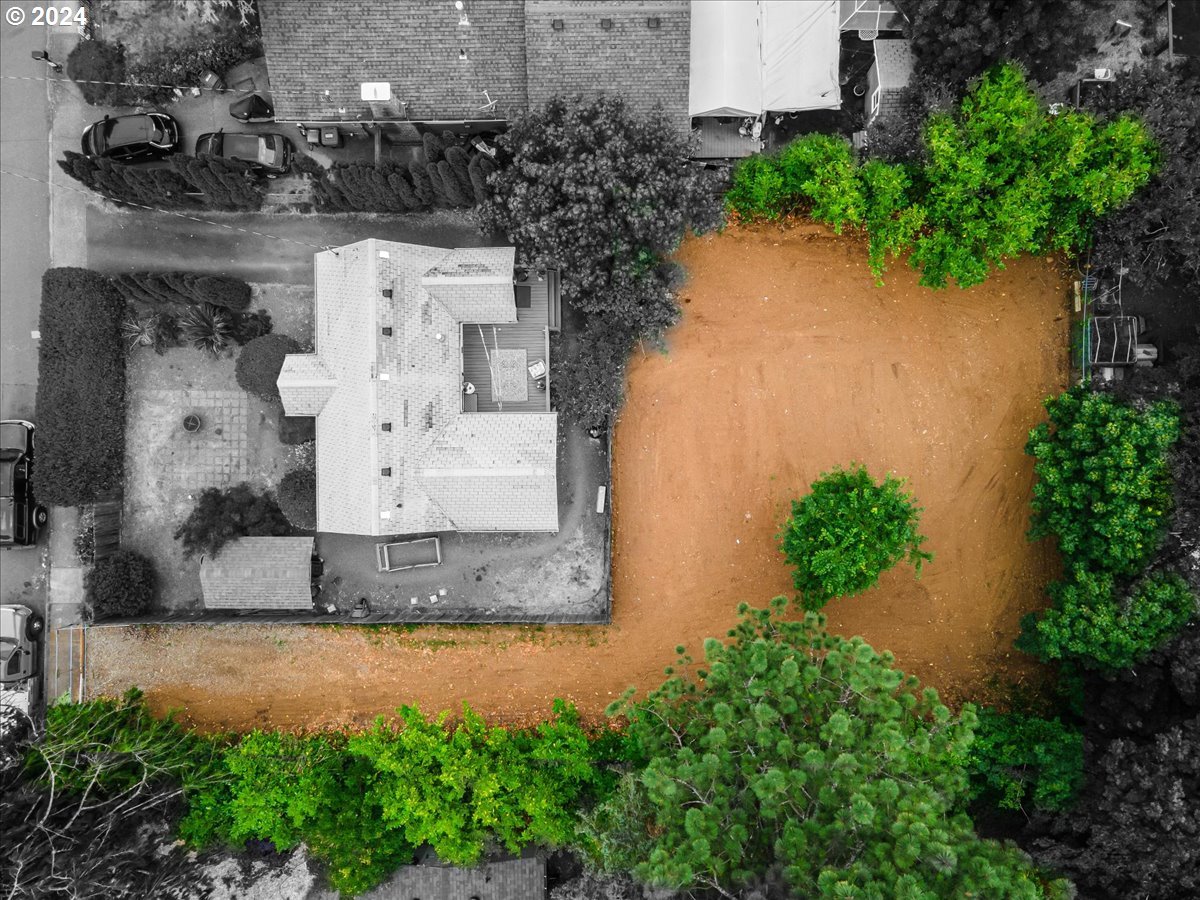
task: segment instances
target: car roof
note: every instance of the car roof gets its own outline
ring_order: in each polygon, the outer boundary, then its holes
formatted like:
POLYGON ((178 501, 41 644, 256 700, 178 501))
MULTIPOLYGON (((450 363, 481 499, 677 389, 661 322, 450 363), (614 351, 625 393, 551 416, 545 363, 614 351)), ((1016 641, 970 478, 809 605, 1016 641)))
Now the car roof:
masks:
POLYGON ((222 155, 227 157, 234 156, 244 159, 257 159, 261 144, 261 136, 256 134, 238 133, 224 133, 223 138, 223 144, 222 155))
POLYGON ((15 474, 16 460, 11 458, 0 459, 0 495, 7 500, 12 499, 15 479, 15 474))

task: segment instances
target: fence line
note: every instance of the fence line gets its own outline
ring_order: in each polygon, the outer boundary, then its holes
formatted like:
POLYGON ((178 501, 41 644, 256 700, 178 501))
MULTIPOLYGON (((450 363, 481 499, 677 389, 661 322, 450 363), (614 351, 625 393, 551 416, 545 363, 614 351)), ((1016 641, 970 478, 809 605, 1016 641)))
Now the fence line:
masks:
POLYGON ((101 495, 93 505, 93 538, 94 560, 99 561, 110 556, 120 549, 120 535, 122 508, 122 500, 119 491, 109 491, 101 495))

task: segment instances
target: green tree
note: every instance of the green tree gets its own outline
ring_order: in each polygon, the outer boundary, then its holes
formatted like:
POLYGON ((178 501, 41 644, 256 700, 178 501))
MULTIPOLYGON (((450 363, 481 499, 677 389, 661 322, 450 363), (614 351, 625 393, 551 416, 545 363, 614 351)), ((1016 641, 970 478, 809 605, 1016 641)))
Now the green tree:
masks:
POLYGON ((174 538, 182 542, 185 556, 208 555, 215 557, 227 543, 243 536, 286 536, 293 533, 291 525, 272 496, 255 492, 247 482, 223 489, 208 488, 201 493, 194 508, 187 518, 175 531, 174 538))
POLYGON ((1083 739, 1081 731, 1057 718, 1045 718, 1018 712, 1007 713, 986 707, 979 711, 979 720, 969 754, 972 797, 985 799, 1004 809, 1024 809, 1027 803, 1037 810, 1060 811, 1070 806, 1083 781, 1083 739))
POLYGON ((888 258, 908 252, 910 264, 921 272, 921 284, 943 288, 951 279, 964 288, 980 283, 1007 259, 1025 253, 1079 250, 1088 245, 1095 222, 1124 204, 1148 181, 1158 161, 1155 145, 1144 125, 1125 115, 1100 124, 1091 114, 1069 109, 1050 116, 1015 65, 1001 65, 986 72, 953 112, 933 112, 922 129, 925 152, 919 160, 903 166, 876 159, 858 166, 846 141, 820 134, 804 135, 774 155, 753 157, 738 166, 725 201, 729 211, 742 217, 774 219, 800 209, 840 230, 846 226, 867 228, 871 268, 880 277, 888 258))
POLYGON ((1097 574, 1137 575, 1156 550, 1171 511, 1171 485, 1167 455, 1181 433, 1177 408, 1171 402, 1158 402, 1141 412, 1108 396, 1077 387, 1045 402, 1049 420, 1032 429, 1025 451, 1036 458, 1031 537, 1057 536, 1059 549, 1069 565, 1097 574))
POLYGON ((262 336, 250 341, 239 353, 235 368, 235 376, 238 383, 243 389, 265 401, 280 400, 277 381, 287 355, 301 352, 301 347, 296 341, 286 335, 273 333, 262 336))
POLYGON ((1071 69, 1097 46, 1103 35, 1096 30, 1110 27, 1115 0, 905 0, 906 29, 922 72, 939 80, 963 82, 1002 60, 1013 60, 1025 64, 1038 80, 1049 80, 1060 71, 1071 69))
POLYGON ((415 846, 428 843, 442 860, 462 866, 476 863, 490 837, 514 852, 531 843, 561 846, 575 838, 575 812, 579 804, 606 782, 595 764, 591 745, 573 708, 556 701, 554 719, 532 731, 516 731, 488 725, 467 707, 459 724, 448 729, 445 714, 429 721, 416 708, 401 707, 396 724, 379 720, 371 730, 349 739, 348 752, 370 760, 375 771, 371 796, 382 811, 383 821, 415 846))
POLYGON ((878 654, 859 637, 848 640, 827 633, 822 617, 810 612, 800 621, 785 619, 787 600, 778 597, 767 611, 740 606, 741 619, 727 644, 711 638, 704 643, 705 665, 696 669, 685 655, 665 683, 640 704, 621 700, 609 710, 629 716, 631 740, 645 753, 646 766, 625 776, 620 790, 587 819, 592 851, 601 868, 629 867, 643 882, 675 888, 708 888, 726 895, 775 871, 781 872, 793 895, 805 897, 1042 897, 1041 881, 1024 856, 1012 848, 978 838, 961 806, 967 792, 966 758, 976 717, 969 704, 955 718, 935 694, 894 668, 891 654, 878 654))
POLYGON ((825 473, 812 484, 810 494, 792 503, 792 512, 779 536, 783 554, 794 568, 793 581, 807 609, 816 610, 836 596, 855 596, 874 586, 882 573, 903 560, 912 564, 919 576, 922 565, 933 556, 920 548, 925 539, 917 530, 921 509, 916 506, 911 495, 903 490, 904 482, 888 474, 881 483, 876 483, 863 466, 854 466, 825 473))
POLYGON ((143 555, 129 549, 122 549, 97 561, 84 577, 86 605, 93 620, 124 616, 137 616, 147 611, 155 599, 156 591, 156 575, 152 561, 143 555))
POLYGON ((1073 661, 1090 668, 1115 672, 1132 667, 1176 635, 1197 613, 1197 601, 1187 583, 1174 573, 1155 573, 1141 580, 1123 598, 1115 591, 1112 574, 1077 571, 1069 580, 1052 584, 1049 589, 1052 606, 1044 612, 1025 616, 1016 646, 1046 661, 1073 661))
POLYGON ((286 518, 298 529, 311 530, 316 528, 316 482, 315 467, 310 464, 287 472, 281 480, 278 490, 278 503, 286 518))

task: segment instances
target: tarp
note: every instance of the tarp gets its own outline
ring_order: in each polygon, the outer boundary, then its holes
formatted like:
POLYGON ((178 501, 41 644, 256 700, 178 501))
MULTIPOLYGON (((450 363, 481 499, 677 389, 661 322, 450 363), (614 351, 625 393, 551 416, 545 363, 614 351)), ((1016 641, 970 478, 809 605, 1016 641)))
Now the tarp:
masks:
POLYGON ((691 7, 691 57, 689 111, 691 116, 756 116, 766 111, 782 112, 840 107, 838 0, 693 0, 691 7))

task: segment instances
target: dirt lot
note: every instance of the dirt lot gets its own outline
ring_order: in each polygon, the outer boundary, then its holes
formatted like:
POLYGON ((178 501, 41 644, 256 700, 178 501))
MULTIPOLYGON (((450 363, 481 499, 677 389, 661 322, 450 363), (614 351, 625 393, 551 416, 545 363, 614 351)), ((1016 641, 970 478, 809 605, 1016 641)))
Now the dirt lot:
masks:
POLYGON ((593 718, 627 685, 655 686, 679 642, 696 649, 704 637, 724 635, 742 599, 760 604, 789 588, 791 578, 773 540, 791 498, 832 465, 859 459, 879 476, 888 469, 911 479, 935 559, 918 582, 907 569, 889 572, 874 592, 827 607, 833 628, 895 652, 900 665, 955 700, 996 694, 1004 680, 1027 678, 1032 670, 1009 649, 1022 614, 1041 605, 1041 589, 1057 563, 1048 547, 1025 540, 1033 464, 1022 452, 1027 430, 1041 418, 1040 400, 1066 385, 1067 284, 1057 264, 1041 259, 1019 260, 980 289, 934 293, 917 287, 915 274, 897 267, 882 289, 873 286, 862 245, 811 227, 734 229, 720 237, 688 240, 679 254, 691 277, 683 290, 684 322, 670 337, 670 353, 641 356, 630 369, 630 398, 616 433, 614 452, 614 624, 607 628, 444 627, 382 632, 332 628, 198 627, 91 631, 88 665, 92 693, 141 685, 158 711, 181 706, 187 719, 206 728, 297 727, 363 722, 402 703, 454 710, 463 700, 497 721, 529 721, 545 714, 554 696, 568 697, 593 718))

